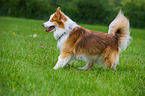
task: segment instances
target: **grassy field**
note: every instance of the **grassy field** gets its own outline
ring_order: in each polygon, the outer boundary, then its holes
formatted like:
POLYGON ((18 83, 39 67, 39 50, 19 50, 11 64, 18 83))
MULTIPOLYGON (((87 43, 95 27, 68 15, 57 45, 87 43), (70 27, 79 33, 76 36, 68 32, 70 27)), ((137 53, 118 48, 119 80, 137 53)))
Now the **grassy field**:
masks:
MULTIPOLYGON (((83 70, 77 70, 77 68, 85 65, 87 63, 78 61, 68 65, 70 66, 57 70, 52 70, 57 61, 58 56, 60 52, 57 48, 55 39, 53 37, 53 33, 48 33, 50 34, 44 32, 46 28, 44 28, 40 25, 45 21, 32 20, 12 18, 6 17, 0 17, 0 96, 145 96, 145 30, 139 29, 131 29, 131 36, 134 38, 130 45, 125 51, 120 54, 120 59, 119 63, 120 63, 117 67, 117 71, 113 71, 96 65, 91 69, 87 71, 83 70), (33 37, 34 34, 37 34, 37 37, 33 37)), ((108 31, 108 27, 104 26, 79 24, 84 27, 92 30, 96 30, 106 32, 108 31)))

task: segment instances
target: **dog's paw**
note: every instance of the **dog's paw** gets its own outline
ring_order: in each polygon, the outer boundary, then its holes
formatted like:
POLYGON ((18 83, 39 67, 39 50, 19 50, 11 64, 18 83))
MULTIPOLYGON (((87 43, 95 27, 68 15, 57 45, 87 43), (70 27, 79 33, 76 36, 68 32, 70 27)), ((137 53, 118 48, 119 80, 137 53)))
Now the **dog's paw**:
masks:
POLYGON ((55 70, 59 68, 59 67, 56 66, 52 68, 55 70))

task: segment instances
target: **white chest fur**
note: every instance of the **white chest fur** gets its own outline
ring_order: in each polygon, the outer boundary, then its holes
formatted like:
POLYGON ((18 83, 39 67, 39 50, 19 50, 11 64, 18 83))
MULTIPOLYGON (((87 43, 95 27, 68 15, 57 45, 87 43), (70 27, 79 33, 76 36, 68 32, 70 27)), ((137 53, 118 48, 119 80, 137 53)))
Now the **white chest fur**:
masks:
POLYGON ((70 34, 66 34, 60 38, 57 42, 57 49, 58 47, 61 51, 61 49, 63 45, 67 39, 69 35, 70 34))

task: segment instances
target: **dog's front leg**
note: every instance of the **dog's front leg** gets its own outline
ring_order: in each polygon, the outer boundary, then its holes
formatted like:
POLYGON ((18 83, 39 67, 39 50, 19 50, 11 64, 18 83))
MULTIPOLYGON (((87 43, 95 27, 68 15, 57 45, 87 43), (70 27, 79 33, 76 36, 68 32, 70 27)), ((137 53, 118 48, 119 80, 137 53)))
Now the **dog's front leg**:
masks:
POLYGON ((56 64, 53 69, 56 69, 61 68, 67 65, 67 64, 71 58, 71 56, 68 56, 64 58, 63 57, 61 54, 58 58, 58 60, 56 64))

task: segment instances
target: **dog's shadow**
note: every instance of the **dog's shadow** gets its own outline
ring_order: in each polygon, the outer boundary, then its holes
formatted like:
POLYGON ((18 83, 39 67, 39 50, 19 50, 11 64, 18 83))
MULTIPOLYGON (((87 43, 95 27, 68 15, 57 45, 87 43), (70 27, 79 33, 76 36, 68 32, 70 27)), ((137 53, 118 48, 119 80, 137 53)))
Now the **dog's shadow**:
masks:
MULTIPOLYGON (((107 72, 111 71, 118 72, 126 72, 135 71, 136 69, 136 67, 130 66, 117 66, 116 70, 112 70, 112 69, 105 68, 102 66, 94 65, 96 66, 94 66, 91 68, 87 70, 83 70, 86 71, 94 71, 99 73, 102 72, 106 72, 107 70, 107 72)), ((81 71, 84 69, 78 69, 80 66, 79 67, 80 63, 79 65, 73 64, 69 64, 63 68, 67 69, 65 70, 72 70, 70 69, 75 70, 81 71)), ((145 70, 145 68, 138 68, 138 70, 145 70)))
POLYGON ((65 70, 69 70, 73 69, 71 70, 83 71, 81 70, 86 71, 93 71, 97 72, 95 71, 100 72, 104 71, 108 70, 108 71, 110 70, 101 66, 94 66, 91 68, 87 70, 81 69, 77 69, 81 66, 73 64, 69 64, 63 68, 67 69, 65 70))

